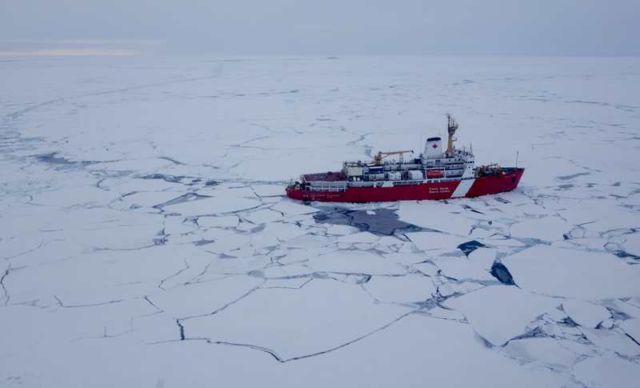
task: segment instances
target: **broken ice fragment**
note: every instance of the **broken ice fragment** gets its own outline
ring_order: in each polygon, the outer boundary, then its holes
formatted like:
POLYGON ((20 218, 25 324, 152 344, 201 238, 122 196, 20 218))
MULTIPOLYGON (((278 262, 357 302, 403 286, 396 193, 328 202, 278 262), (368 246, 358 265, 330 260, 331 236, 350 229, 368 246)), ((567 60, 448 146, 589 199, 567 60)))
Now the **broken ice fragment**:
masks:
POLYGON ((574 322, 581 326, 592 328, 596 328, 601 323, 610 317, 610 313, 605 307, 584 301, 569 299, 564 301, 562 305, 563 309, 571 319, 574 322))

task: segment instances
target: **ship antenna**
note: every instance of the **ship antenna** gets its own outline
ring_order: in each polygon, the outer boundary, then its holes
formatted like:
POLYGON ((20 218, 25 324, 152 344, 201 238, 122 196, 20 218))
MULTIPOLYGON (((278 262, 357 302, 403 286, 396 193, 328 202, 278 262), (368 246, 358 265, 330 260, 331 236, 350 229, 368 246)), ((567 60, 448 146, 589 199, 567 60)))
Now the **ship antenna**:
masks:
POLYGON ((458 128, 458 124, 451 114, 447 113, 448 127, 448 141, 447 154, 451 155, 452 153, 453 155, 454 146, 453 148, 454 137, 453 137, 458 128))
POLYGON ((519 151, 516 152, 516 158, 515 165, 516 169, 518 167, 518 163, 519 151))

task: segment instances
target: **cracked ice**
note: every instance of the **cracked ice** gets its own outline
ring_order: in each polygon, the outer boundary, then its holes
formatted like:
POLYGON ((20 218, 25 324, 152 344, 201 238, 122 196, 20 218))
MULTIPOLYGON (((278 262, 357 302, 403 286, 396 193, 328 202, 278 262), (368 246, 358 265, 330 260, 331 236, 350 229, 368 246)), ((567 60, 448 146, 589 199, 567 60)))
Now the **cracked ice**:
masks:
POLYGON ((640 379, 640 157, 640 73, 637 59, 458 58, 425 57, 315 58, 209 59, 94 58, 0 61, 3 94, 0 98, 0 333, 0 386, 332 386, 567 386, 572 387, 631 386, 640 379), (344 159, 368 159, 377 149, 421 148, 419 142, 431 135, 442 135, 442 113, 453 110, 462 124, 459 141, 474 144, 478 161, 512 164, 517 149, 527 170, 518 190, 491 197, 445 201, 349 205, 295 203, 282 195, 285 183, 300 173, 336 169, 344 159))

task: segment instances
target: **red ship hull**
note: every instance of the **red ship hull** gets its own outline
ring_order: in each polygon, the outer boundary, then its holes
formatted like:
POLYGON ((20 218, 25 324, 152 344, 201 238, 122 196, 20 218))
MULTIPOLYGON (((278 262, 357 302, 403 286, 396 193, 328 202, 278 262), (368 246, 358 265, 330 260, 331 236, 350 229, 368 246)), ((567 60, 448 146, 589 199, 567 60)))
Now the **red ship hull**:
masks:
POLYGON ((316 191, 300 187, 291 186, 286 189, 287 196, 293 199, 305 201, 340 202, 353 202, 357 203, 408 200, 439 200, 452 198, 473 197, 511 191, 516 188, 524 172, 524 168, 504 168, 502 173, 498 175, 483 176, 462 180, 431 182, 425 182, 417 184, 392 186, 388 187, 349 187, 342 191, 316 191))

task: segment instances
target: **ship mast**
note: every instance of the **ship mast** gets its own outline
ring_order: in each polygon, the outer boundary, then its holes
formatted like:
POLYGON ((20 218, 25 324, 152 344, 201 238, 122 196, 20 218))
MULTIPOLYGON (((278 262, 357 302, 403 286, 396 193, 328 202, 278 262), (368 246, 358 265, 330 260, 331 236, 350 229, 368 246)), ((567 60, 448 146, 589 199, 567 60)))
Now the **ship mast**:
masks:
POLYGON ((453 137, 458 128, 458 124, 451 114, 447 113, 448 125, 448 139, 447 154, 452 156, 454 148, 453 144, 455 139, 453 137))

